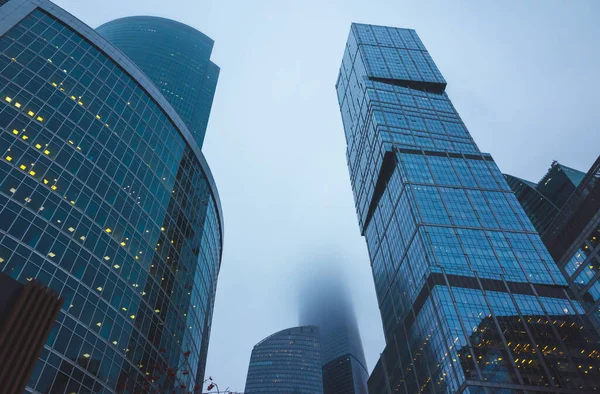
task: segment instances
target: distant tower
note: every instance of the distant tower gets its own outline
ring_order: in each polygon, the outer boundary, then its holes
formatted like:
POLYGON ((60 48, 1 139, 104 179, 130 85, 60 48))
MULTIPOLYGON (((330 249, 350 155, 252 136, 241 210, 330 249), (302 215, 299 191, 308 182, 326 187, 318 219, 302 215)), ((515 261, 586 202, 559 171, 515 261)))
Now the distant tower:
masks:
POLYGON ((300 301, 300 323, 314 325, 320 327, 321 337, 323 382, 324 394, 367 394, 368 371, 356 318, 351 302, 351 297, 337 275, 323 274, 311 280, 310 287, 305 289, 300 301))
POLYGON ((133 16, 110 21, 98 27, 97 31, 132 60, 152 81, 178 113, 192 133, 198 145, 202 148, 220 69, 210 59, 214 41, 203 33, 187 25, 165 18, 146 16, 133 16))
POLYGON ((596 330, 600 333, 600 156, 586 173, 576 170, 554 161, 545 176, 536 184, 505 174, 506 179, 522 206, 541 236, 542 240, 557 263, 578 300, 582 303, 596 330))
POLYGON ((300 326, 280 331, 264 339, 253 347, 245 388, 245 394, 283 393, 304 394, 322 394, 321 356, 320 352, 319 331, 318 327, 312 326, 300 326))

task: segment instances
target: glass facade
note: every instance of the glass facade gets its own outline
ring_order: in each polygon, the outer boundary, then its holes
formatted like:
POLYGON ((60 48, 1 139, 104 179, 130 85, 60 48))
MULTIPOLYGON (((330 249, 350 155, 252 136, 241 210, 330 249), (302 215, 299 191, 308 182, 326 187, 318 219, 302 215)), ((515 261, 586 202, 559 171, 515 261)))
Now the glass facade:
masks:
POLYGON ((289 394, 323 394, 322 381, 320 343, 319 338, 319 328, 315 326, 301 326, 280 331, 264 339, 253 348, 250 360, 245 390, 245 394, 261 394, 266 393, 289 394))
POLYGON ((323 394, 367 394, 368 371, 359 330, 351 300, 351 296, 341 280, 338 272, 329 272, 321 271, 318 277, 312 278, 300 300, 300 323, 304 325, 313 325, 319 327, 321 342, 323 381, 323 394))
POLYGON ((542 240, 561 269, 577 298, 584 306, 596 329, 600 334, 600 181, 600 156, 586 174, 555 162, 542 180, 527 191, 518 183, 513 181, 519 179, 505 175, 521 204, 533 223, 542 223, 545 225, 536 228, 541 233, 542 240), (534 190, 538 195, 545 194, 544 199, 535 198, 535 202, 547 202, 535 204, 532 197, 534 190), (554 203, 559 207, 549 211, 542 208, 554 203))
POLYGON ((446 82, 415 32, 411 30, 353 23, 336 85, 347 144, 347 159, 360 227, 367 243, 387 345, 369 381, 370 392, 429 393, 451 393, 586 392, 600 390, 600 344, 580 303, 570 297, 567 283, 490 155, 480 152, 445 92, 446 82))
POLYGON ((96 30, 132 60, 150 78, 179 114, 192 133, 198 145, 202 147, 219 74, 219 68, 210 59, 214 41, 202 33, 184 24, 164 18, 145 16, 135 16, 118 19, 99 26, 96 30))
POLYGON ((178 366, 190 351, 183 378, 191 385, 203 378, 222 244, 222 214, 214 180, 200 151, 181 119, 150 81, 128 60, 90 28, 46 0, 10 0, 0 10, 0 270, 23 283, 35 279, 58 291, 66 300, 28 384, 28 393, 78 393, 147 392, 156 365, 178 366))

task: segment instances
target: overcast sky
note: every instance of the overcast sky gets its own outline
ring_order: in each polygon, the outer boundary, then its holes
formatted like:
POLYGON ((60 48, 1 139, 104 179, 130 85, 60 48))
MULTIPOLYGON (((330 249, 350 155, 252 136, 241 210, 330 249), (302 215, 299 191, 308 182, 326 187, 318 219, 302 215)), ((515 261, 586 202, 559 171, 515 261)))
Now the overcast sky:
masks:
POLYGON ((345 140, 334 87, 351 21, 415 28, 448 82, 448 93, 480 148, 494 156, 502 171, 535 181, 540 180, 553 158, 585 172, 599 153, 600 93, 600 1, 509 1, 297 0, 55 0, 59 5, 93 27, 113 19, 133 15, 153 15, 175 19, 197 28, 215 40, 212 59, 222 68, 203 150, 212 169, 220 193, 225 217, 225 239, 206 371, 221 385, 243 391, 252 346, 268 335, 298 323, 298 281, 309 272, 317 272, 324 261, 314 256, 333 255, 342 263, 356 309, 369 370, 373 369, 384 342, 365 242, 359 233, 345 158, 345 140))

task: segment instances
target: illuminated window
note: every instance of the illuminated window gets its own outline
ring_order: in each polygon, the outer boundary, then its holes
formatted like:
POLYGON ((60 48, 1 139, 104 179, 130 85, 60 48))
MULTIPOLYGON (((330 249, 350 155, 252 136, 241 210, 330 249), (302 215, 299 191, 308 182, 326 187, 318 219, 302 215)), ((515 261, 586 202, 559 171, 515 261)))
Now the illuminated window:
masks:
POLYGON ((96 119, 101 119, 100 115, 96 115, 96 119))
POLYGON ((57 190, 57 186, 56 185, 52 185, 51 188, 53 190, 57 190))
POLYGON ((119 269, 120 267, 120 265, 116 264, 113 266, 115 269, 119 269))
POLYGON ((98 322, 96 325, 96 326, 101 327, 102 323, 101 325, 101 322, 98 322))
POLYGON ((40 116, 39 115, 36 119, 40 122, 43 122, 44 119, 40 116))
POLYGON ((10 156, 6 156, 6 160, 9 161, 9 162, 13 160, 14 159, 10 156))
POLYGON ((104 256, 104 260, 107 261, 111 260, 110 259, 110 257, 108 256, 104 256))
POLYGON ((49 155, 50 153, 50 151, 48 150, 44 150, 44 154, 49 155))
POLYGON ((68 230, 68 231, 73 232, 74 232, 74 228, 73 227, 69 227, 68 230))
POLYGON ((47 254, 49 255, 48 256, 52 258, 56 256, 55 253, 51 252, 47 254))
POLYGON ((28 173, 32 176, 35 176, 36 172, 35 174, 35 171, 32 170, 28 173))
POLYGON ((43 182, 44 184, 48 184, 50 182, 46 179, 44 179, 43 182))
POLYGON ((30 110, 26 113, 30 116, 32 117, 36 114, 32 111, 30 110))
POLYGON ((2 263, 6 260, 5 259, 0 257, 0 263, 2 263))
POLYGON ((97 287, 97 288, 98 291, 102 291, 103 288, 101 287, 97 287))
POLYGON ((111 233, 113 231, 109 228, 107 228, 104 230, 108 233, 111 233))
POLYGON ((19 131, 15 129, 14 128, 12 132, 14 133, 12 134, 18 135, 19 133, 19 131))
POLYGON ((135 319, 135 315, 131 315, 130 317, 131 319, 135 319))
POLYGON ((113 345, 117 345, 117 341, 113 341, 113 343, 112 341, 113 345))
POLYGON ((21 104, 17 102, 16 101, 15 106, 18 108, 22 107, 21 106, 21 104))
POLYGON ((20 137, 24 140, 27 140, 29 137, 26 135, 22 135, 22 137, 20 137))
POLYGON ((37 144, 34 146, 38 149, 41 149, 42 146, 38 143, 39 144, 37 144))
POLYGON ((90 356, 90 354, 86 353, 82 355, 84 356, 82 357, 89 358, 90 356))
POLYGON ((121 242, 120 245, 122 246, 126 246, 126 243, 125 242, 121 242))
POLYGON ((22 164, 18 167, 21 168, 19 169, 26 170, 26 166, 22 164))
POLYGON ((5 96, 5 101, 10 102, 8 103, 12 102, 12 98, 7 96, 6 98, 5 96))

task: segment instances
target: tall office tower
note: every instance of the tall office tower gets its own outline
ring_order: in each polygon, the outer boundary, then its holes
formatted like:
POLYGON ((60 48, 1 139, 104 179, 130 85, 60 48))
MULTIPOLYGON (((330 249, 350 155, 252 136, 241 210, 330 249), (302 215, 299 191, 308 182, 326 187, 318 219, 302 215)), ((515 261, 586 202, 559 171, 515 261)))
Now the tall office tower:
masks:
POLYGON ((280 331, 264 339, 254 346, 250 360, 245 389, 246 394, 282 393, 289 394, 323 394, 322 383, 320 347, 318 326, 300 326, 280 331))
POLYGON ((509 175, 504 175, 508 184, 515 193, 525 212, 538 232, 543 234, 571 195, 575 190, 585 176, 584 173, 561 164, 555 161, 546 174, 537 184, 509 175))
POLYGON ((532 222, 540 233, 542 240, 557 263, 578 299, 584 306, 596 329, 600 334, 600 160, 600 156, 586 174, 554 162, 548 172, 537 185, 509 175, 505 175, 508 182, 532 222))
POLYGON ((194 28, 172 20, 157 17, 143 16, 135 16, 118 19, 99 26, 96 30, 134 62, 155 84, 180 116, 191 132, 198 145, 202 148, 219 74, 219 67, 210 61, 214 41, 194 28))
POLYGON ((367 394, 367 388, 368 372, 359 331, 350 295, 341 280, 338 272, 322 273, 317 277, 311 278, 305 286, 303 293, 300 298, 300 323, 304 325, 311 325, 318 326, 320 330, 323 378, 323 394, 367 394))
POLYGON ((64 300, 54 291, 35 280, 22 284, 6 275, 0 271, 0 366, 0 386, 4 394, 21 394, 24 390, 59 312, 64 300))
POLYGON ((179 365, 189 350, 186 380, 200 381, 203 377, 222 247, 222 213, 215 183, 200 148, 179 115, 150 80, 129 59, 88 26, 47 0, 10 0, 0 7, 0 270, 23 283, 35 278, 61 294, 65 301, 26 390, 37 393, 108 392, 127 389, 131 392, 147 392, 156 364, 179 365))
POLYGON ((566 282, 490 155, 480 152, 445 93, 446 83, 414 30, 353 24, 343 58, 337 89, 347 143, 347 158, 361 231, 366 237, 387 345, 369 379, 369 393, 452 393, 543 392, 577 393, 600 389, 600 343, 580 303, 570 298, 566 282))

